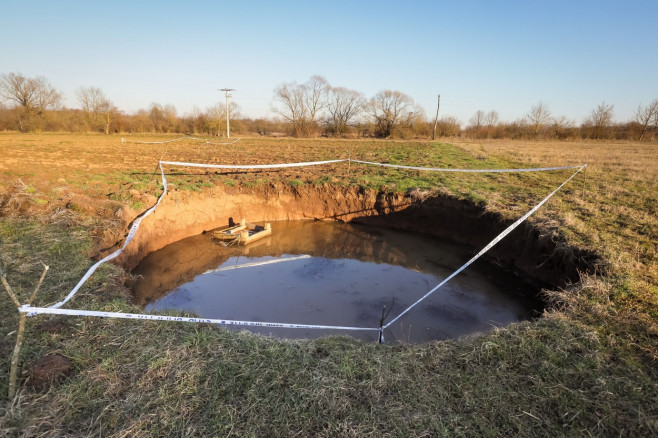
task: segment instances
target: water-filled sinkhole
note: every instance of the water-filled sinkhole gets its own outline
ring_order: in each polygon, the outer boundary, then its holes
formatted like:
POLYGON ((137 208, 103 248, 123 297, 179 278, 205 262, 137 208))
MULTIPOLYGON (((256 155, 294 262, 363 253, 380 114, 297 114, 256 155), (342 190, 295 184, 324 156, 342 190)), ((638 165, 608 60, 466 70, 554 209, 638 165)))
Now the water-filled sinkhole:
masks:
MULTIPOLYGON (((388 314, 385 323, 392 319, 459 267, 473 255, 473 248, 444 241, 428 235, 385 228, 325 221, 272 221, 272 235, 246 246, 224 246, 207 233, 178 241, 148 255, 134 270, 134 300, 149 312, 160 313, 165 310, 178 310, 192 313, 205 318, 340 326, 379 327, 384 305, 388 314)), ((419 342, 451 338, 482 331, 532 317, 542 307, 536 298, 537 288, 510 271, 485 261, 478 261, 434 293, 385 331, 386 342, 419 342)), ((312 338, 336 334, 376 341, 379 333, 371 332, 306 329, 240 327, 268 335, 292 338, 312 338)))

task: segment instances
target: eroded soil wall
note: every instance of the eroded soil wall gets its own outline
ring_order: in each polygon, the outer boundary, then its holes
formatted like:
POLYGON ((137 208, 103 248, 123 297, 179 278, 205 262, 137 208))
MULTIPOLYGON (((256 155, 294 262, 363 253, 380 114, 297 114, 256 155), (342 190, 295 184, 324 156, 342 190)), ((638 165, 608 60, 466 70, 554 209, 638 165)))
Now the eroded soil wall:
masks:
MULTIPOLYGON (((487 211, 482 207, 467 201, 448 196, 440 195, 411 205, 406 209, 383 216, 354 218, 355 222, 385 226, 431 234, 446 239, 471 246, 478 252, 504 230, 512 224, 515 220, 504 219, 498 214, 487 211)), ((579 281, 579 272, 592 272, 600 260, 596 253, 567 245, 561 237, 548 232, 544 233, 526 220, 486 253, 487 258, 554 287, 563 287, 571 283, 579 281)))
POLYGON ((409 206, 411 201, 402 194, 387 194, 370 190, 323 185, 319 186, 307 185, 297 187, 286 185, 269 184, 253 188, 235 187, 220 188, 216 187, 202 193, 182 192, 175 192, 166 196, 154 214, 144 220, 135 238, 117 261, 128 269, 132 269, 146 254, 186 237, 198 234, 208 230, 227 225, 230 216, 237 222, 243 217, 249 222, 281 220, 314 219, 334 219, 344 221, 349 221, 355 218, 396 212, 409 206))
MULTIPOLYGON (((469 202, 444 195, 438 195, 422 200, 411 195, 379 192, 351 187, 320 186, 308 185, 294 187, 287 185, 270 184, 257 187, 216 187, 203 193, 175 192, 167 195, 153 215, 143 221, 135 238, 117 261, 130 270, 147 254, 183 238, 226 225, 230 216, 237 222, 244 217, 251 223, 271 220, 332 219, 364 223, 426 233, 480 249, 513 222, 469 202)), ((568 246, 542 233, 526 221, 491 250, 488 256, 529 276, 551 285, 559 287, 578 280, 578 270, 586 271, 591 269, 597 257, 592 253, 568 246)))

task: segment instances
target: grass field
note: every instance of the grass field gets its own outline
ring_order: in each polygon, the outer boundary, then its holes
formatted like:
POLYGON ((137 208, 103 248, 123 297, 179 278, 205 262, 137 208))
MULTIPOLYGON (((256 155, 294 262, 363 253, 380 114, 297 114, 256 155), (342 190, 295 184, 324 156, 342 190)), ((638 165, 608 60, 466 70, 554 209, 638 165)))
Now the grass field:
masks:
MULTIPOLYGON (((338 337, 311 341, 283 341, 206 326, 42 316, 29 319, 21 361, 22 370, 44 355, 58 353, 71 359, 74 367, 69 377, 44 389, 33 388, 24 379, 17 397, 0 403, 0 436, 150 436, 155 435, 210 436, 560 436, 564 435, 651 436, 658 433, 658 218, 658 147, 655 143, 471 141, 452 139, 435 142, 347 140, 245 139, 227 147, 188 142, 142 145, 130 142, 164 140, 164 136, 125 137, 130 143, 122 145, 120 136, 0 133, 0 266, 17 293, 25 300, 46 264, 51 268, 35 305, 46 305, 62 298, 89 267, 106 230, 124 227, 127 218, 117 219, 116 206, 125 205, 132 217, 150 206, 161 190, 155 170, 158 160, 252 164, 347 158, 422 166, 488 168, 589 164, 588 168, 530 219, 548 234, 562 235, 570 244, 595 250, 606 260, 599 272, 562 291, 546 291, 551 307, 540 319, 464 339, 419 345, 381 346, 338 337)), ((432 188, 477 202, 508 217, 519 217, 570 175, 571 171, 516 175, 479 175, 435 174, 340 165, 319 169, 235 173, 166 169, 173 191, 204 191, 216 184, 245 188, 274 181, 290 184, 337 184, 398 191, 419 187, 432 188)), ((123 284, 128 274, 120 267, 108 264, 98 270, 74 300, 77 308, 138 312, 123 284)), ((19 317, 5 292, 0 293, 0 394, 6 394, 9 364, 19 317)))

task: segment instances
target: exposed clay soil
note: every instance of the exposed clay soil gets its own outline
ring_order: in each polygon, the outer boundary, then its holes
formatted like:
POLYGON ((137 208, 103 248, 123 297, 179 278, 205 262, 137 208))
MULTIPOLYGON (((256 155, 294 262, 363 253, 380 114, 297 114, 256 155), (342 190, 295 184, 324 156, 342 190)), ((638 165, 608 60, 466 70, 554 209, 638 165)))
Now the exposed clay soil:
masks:
MULTIPOLYGON (((119 137, 94 137, 62 135, 42 136, 6 135, 0 138, 4 154, 0 169, 11 172, 0 178, 0 215, 42 217, 45 222, 65 221, 69 215, 91 218, 94 223, 89 227, 102 256, 122 245, 130 224, 139 213, 154 204, 155 197, 147 191, 135 189, 136 175, 153 175, 154 163, 163 157, 171 160, 252 164, 277 162, 314 160, 344 155, 347 147, 362 158, 382 160, 369 155, 377 151, 387 151, 396 144, 377 142, 269 142, 245 141, 229 148, 215 149, 196 144, 138 145, 121 143, 119 137), (130 199, 119 201, 111 199, 114 195, 127 193, 130 199), (117 175, 131 175, 130 182, 116 179, 117 175)), ((143 221, 135 239, 116 261, 130 270, 148 253, 180 239, 226 225, 229 217, 239 220, 242 216, 251 221, 315 218, 354 221, 432 234, 479 249, 512 222, 471 202, 442 194, 395 193, 335 184, 315 184, 289 185, 286 180, 312 181, 319 176, 338 175, 347 171, 344 167, 331 165, 325 168, 292 169, 259 174, 264 180, 277 181, 249 185, 242 183, 239 175, 221 174, 238 180, 234 186, 217 183, 201 192, 174 189, 166 196, 157 211, 143 221)), ((487 257, 558 288, 578 279, 578 271, 590 271, 597 258, 595 254, 572 247, 554 235, 546 235, 527 221, 490 251, 487 257)))
MULTIPOLYGON (((515 221, 504 219, 498 214, 488 211, 470 202, 443 195, 429 198, 423 202, 413 203, 409 208, 386 215, 354 218, 356 222, 385 226, 430 234, 481 249, 515 221)), ((555 236, 542 233, 539 229, 526 221, 520 225, 487 253, 486 257, 523 273, 530 277, 555 287, 563 287, 573 282, 579 281, 579 272, 591 272, 600 262, 599 256, 591 251, 570 246, 555 236)))
MULTIPOLYGON (((458 243, 465 244, 479 250, 513 222, 472 202, 441 193, 430 194, 421 192, 395 193, 327 184, 294 186, 283 183, 267 183, 256 187, 236 186, 215 186, 202 192, 174 191, 167 194, 156 211, 143 221, 134 239, 115 261, 130 271, 149 253, 181 239, 227 225, 229 217, 239 220, 244 217, 251 222, 308 219, 350 221, 430 234, 458 243)), ((600 260, 596 253, 570 246, 554 235, 543 234, 537 227, 526 221, 487 253, 487 258, 554 287, 562 287, 579 280, 579 272, 592 272, 600 260)), ((105 256, 122 245, 128 229, 138 213, 117 201, 95 199, 82 194, 67 194, 59 199, 56 208, 52 203, 42 212, 54 219, 65 211, 74 211, 100 220, 105 225, 94 229, 94 233, 100 252, 98 257, 105 256)), ((4 211, 22 215, 41 213, 29 197, 12 196, 5 198, 4 211)), ((151 195, 147 201, 156 202, 151 195)))
MULTIPOLYGON (((143 221, 135 239, 117 260, 128 269, 132 269, 147 254, 178 240, 226 225, 230 216, 237 221, 243 217, 252 222, 277 220, 313 219, 351 221, 430 234, 455 242, 469 245, 478 250, 513 222, 467 201, 440 194, 420 196, 416 193, 402 194, 327 185, 293 187, 283 184, 268 184, 260 187, 213 188, 203 193, 177 192, 166 196, 155 213, 143 221)), ((561 287, 578 280, 578 271, 590 271, 598 258, 593 253, 568 246, 551 236, 545 235, 526 221, 491 250, 487 257, 541 282, 557 287, 561 287)))

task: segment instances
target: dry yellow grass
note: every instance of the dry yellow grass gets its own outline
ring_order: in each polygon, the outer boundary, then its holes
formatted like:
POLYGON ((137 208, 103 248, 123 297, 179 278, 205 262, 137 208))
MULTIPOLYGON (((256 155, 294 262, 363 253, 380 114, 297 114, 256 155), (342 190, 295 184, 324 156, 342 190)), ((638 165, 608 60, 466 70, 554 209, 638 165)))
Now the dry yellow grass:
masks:
POLYGON ((568 193, 553 202, 553 208, 558 207, 562 212, 556 216, 572 242, 591 247, 604 255, 611 264, 615 276, 624 278, 625 285, 622 292, 616 293, 619 305, 651 312, 655 317, 658 300, 658 143, 619 141, 578 141, 574 142, 493 140, 471 141, 459 140, 454 143, 474 154, 497 157, 512 157, 519 161, 537 164, 571 165, 577 163, 588 163, 583 182, 576 193, 568 193))
POLYGON ((447 141, 457 145, 476 154, 497 155, 539 165, 550 163, 558 165, 568 165, 576 163, 588 163, 590 172, 596 173, 610 170, 627 174, 629 178, 656 180, 658 176, 658 144, 654 142, 604 141, 539 141, 517 140, 475 140, 451 139, 447 141))
MULTIPOLYGON (((62 333, 49 334, 30 325, 25 358, 29 361, 47 352, 60 351, 75 361, 75 376, 43 395, 25 389, 18 400, 0 405, 0 434, 137 436, 154 435, 286 435, 290 436, 383 435, 411 436, 654 435, 658 432, 658 341, 657 196, 657 144, 613 142, 444 141, 457 147, 421 142, 244 139, 235 147, 208 148, 202 145, 178 144, 151 146, 122 145, 119 136, 90 136, 66 134, 24 135, 0 133, 0 195, 50 200, 71 189, 95 198, 105 198, 131 191, 156 192, 158 185, 146 181, 164 150, 166 159, 235 162, 280 162, 341 157, 347 155, 375 161, 395 156, 416 165, 497 166, 590 164, 583 177, 578 177, 532 219, 548 232, 561 232, 570 243, 595 249, 610 262, 605 275, 590 276, 568 290, 549 293, 556 310, 539 319, 464 340, 387 348, 341 339, 289 342, 198 327, 73 318, 62 333)), ((55 299, 72 286, 88 265, 88 226, 35 223, 34 218, 6 217, 0 219, 1 262, 14 270, 9 280, 31 286, 40 272, 38 260, 54 259, 44 293, 55 299)), ((515 217, 567 176, 546 174, 516 177, 450 178, 441 181, 456 193, 470 189, 489 202, 487 207, 515 217)), ((126 302, 119 268, 109 267, 96 274, 77 302, 81 307, 117 311, 139 311, 126 302)), ((381 175, 360 170, 336 183, 365 183, 357 178, 366 175, 370 184, 395 184, 398 188, 428 181, 415 174, 381 175)), ((11 331, 17 319, 5 298, 0 299, 3 334, 11 331)), ((185 177, 195 190, 213 175, 171 175, 183 187, 185 177)), ((300 172, 284 177, 309 183, 319 176, 300 172)), ((10 337, 0 337, 0 351, 10 351, 10 337)), ((139 140, 163 140, 164 136, 144 137, 139 140)))

